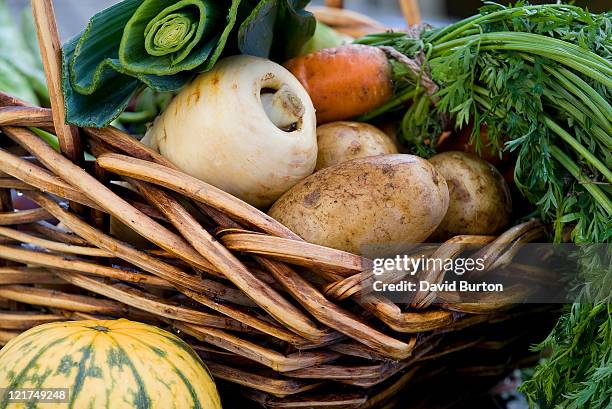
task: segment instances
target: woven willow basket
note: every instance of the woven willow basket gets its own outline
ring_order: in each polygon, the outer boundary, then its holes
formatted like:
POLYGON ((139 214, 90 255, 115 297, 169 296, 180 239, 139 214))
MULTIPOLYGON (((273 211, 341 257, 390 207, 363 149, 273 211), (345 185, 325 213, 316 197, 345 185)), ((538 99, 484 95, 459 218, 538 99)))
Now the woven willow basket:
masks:
MULTIPOLYGON (((30 106, 8 95, 0 94, 0 309, 0 346, 32 326, 55 321, 124 317, 165 327, 184 337, 199 352, 224 390, 241 392, 236 408, 245 408, 247 400, 272 408, 392 408, 407 390, 413 407, 433 407, 427 396, 439 399, 445 376, 452 376, 459 387, 444 404, 453 404, 474 387, 484 388, 530 358, 526 346, 547 326, 551 318, 549 309, 512 306, 513 296, 521 296, 521 289, 483 304, 464 304, 427 293, 418 293, 409 309, 378 296, 360 296, 361 285, 371 277, 368 259, 308 243, 265 214, 234 197, 178 171, 170 162, 119 129, 75 129, 65 124, 60 81, 60 46, 51 0, 33 0, 33 5, 53 110, 30 106), (109 235, 109 215, 124 220, 155 246, 139 250, 109 235), (56 133, 63 153, 58 153, 29 130, 33 125, 56 133), (11 196, 16 190, 41 206, 31 210, 14 211, 11 196), (94 164, 78 162, 84 147, 98 158, 94 164), (129 184, 133 190, 109 182, 120 180, 129 184)), ((463 236, 454 238, 437 251, 452 258, 470 243, 490 244, 486 249, 487 268, 495 268, 497 261, 511 259, 518 244, 541 238, 543 227, 536 220, 514 227, 498 237, 463 236)), ((381 25, 355 13, 320 7, 315 13, 322 20, 353 35, 384 29, 381 25)), ((402 6, 411 23, 418 23, 418 10, 407 0, 402 6)), ((444 280, 434 272, 423 272, 430 280, 444 280)))

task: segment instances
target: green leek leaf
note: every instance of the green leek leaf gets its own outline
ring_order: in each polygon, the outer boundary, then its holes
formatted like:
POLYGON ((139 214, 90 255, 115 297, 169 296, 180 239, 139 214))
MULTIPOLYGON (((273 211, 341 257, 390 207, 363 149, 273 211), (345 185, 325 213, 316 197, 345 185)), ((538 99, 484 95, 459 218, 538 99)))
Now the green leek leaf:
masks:
POLYGON ((100 88, 102 84, 109 83, 128 74, 120 75, 125 70, 119 62, 117 45, 121 40, 124 28, 131 16, 141 4, 142 0, 125 0, 93 16, 88 25, 82 33, 68 42, 63 48, 65 56, 70 53, 70 48, 75 48, 69 59, 69 65, 70 83, 76 92, 83 95, 90 95, 100 88))
POLYGON ((140 84, 139 80, 130 76, 121 74, 112 70, 108 70, 105 85, 97 89, 93 88, 92 92, 88 95, 80 94, 73 88, 69 74, 70 73, 69 64, 73 59, 77 43, 78 37, 66 43, 63 47, 62 89, 64 94, 67 120, 82 127, 92 127, 105 126, 121 114, 128 104, 133 95, 139 88, 140 84))
POLYGON ((220 3, 204 0, 145 0, 126 25, 119 52, 120 62, 131 70, 140 73, 160 75, 170 75, 195 69, 204 63, 219 42, 219 34, 225 23, 222 18, 226 11, 220 3))
POLYGON ((238 35, 238 45, 242 53, 260 57, 264 57, 270 54, 274 32, 274 22, 278 13, 278 0, 262 0, 256 7, 240 27, 238 35))
POLYGON ((305 42, 313 36, 316 28, 316 21, 311 13, 304 10, 309 1, 295 0, 262 0, 240 27, 238 35, 238 45, 242 53, 263 57, 271 57, 282 61, 292 57, 298 55, 305 42))
POLYGON ((136 91, 145 86, 159 92, 171 92, 179 90, 196 74, 211 69, 227 47, 230 54, 237 51, 264 57, 275 56, 284 57, 298 51, 314 32, 315 22, 313 15, 302 10, 309 1, 297 0, 124 0, 92 17, 86 29, 63 46, 64 69, 63 76, 67 121, 78 126, 105 127, 120 115, 136 91), (243 22, 239 29, 235 30, 239 17, 243 22), (274 38, 275 50, 270 47, 274 38))
MULTIPOLYGON (((64 60, 63 86, 65 95, 67 118, 68 122, 81 126, 100 127, 106 126, 121 114, 136 91, 144 84, 158 92, 176 91, 186 84, 193 75, 187 71, 196 68, 203 63, 211 53, 213 44, 222 48, 235 21, 238 0, 233 0, 234 5, 229 9, 228 28, 205 45, 198 45, 199 49, 180 67, 172 66, 172 58, 169 54, 161 57, 145 54, 145 27, 138 23, 155 12, 157 15, 167 13, 186 3, 205 3, 201 1, 161 1, 125 0, 93 16, 84 32, 66 43, 63 48, 64 60), (141 29, 141 39, 135 34, 141 29)), ((217 58, 221 53, 213 53, 212 58, 217 58)), ((190 50, 198 43, 189 45, 190 50)), ((212 12, 207 12, 210 18, 212 12)))
POLYGON ((282 0, 280 6, 279 15, 276 22, 275 29, 275 39, 273 47, 272 54, 275 58, 279 58, 285 60, 298 55, 304 43, 313 36, 316 28, 316 20, 312 14, 304 9, 309 1, 299 0, 282 0))

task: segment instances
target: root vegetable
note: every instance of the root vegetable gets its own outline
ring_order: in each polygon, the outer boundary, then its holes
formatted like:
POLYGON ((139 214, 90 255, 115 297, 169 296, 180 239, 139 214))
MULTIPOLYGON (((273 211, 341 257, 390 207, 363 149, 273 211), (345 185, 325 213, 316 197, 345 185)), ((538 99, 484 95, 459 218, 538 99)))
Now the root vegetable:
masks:
MULTIPOLYGON (((510 161, 510 155, 507 151, 500 157, 498 148, 491 146, 486 125, 482 125, 479 130, 481 146, 480 152, 477 151, 475 143, 471 140, 473 132, 473 123, 458 132, 449 132, 444 134, 439 140, 436 149, 438 152, 457 151, 462 151, 477 155, 488 162, 499 168, 510 161)), ((507 141, 501 141, 504 143, 507 141)))
POLYGON ((213 70, 201 75, 175 98, 146 135, 145 142, 154 148, 185 172, 236 196, 258 207, 268 206, 295 184, 312 173, 315 167, 317 150, 315 113, 310 98, 302 86, 285 68, 268 60, 249 56, 229 57, 217 64, 213 70))
POLYGON ((443 176, 447 182, 450 194, 450 203, 448 211, 444 219, 436 231, 430 239, 441 242, 453 236, 466 234, 473 235, 490 235, 498 233, 509 224, 512 207, 511 195, 508 186, 503 177, 491 164, 472 154, 458 151, 454 152, 446 152, 433 156, 430 161, 443 176))
POLYGON ((309 242, 372 257, 402 252, 425 240, 437 227, 448 210, 449 196, 445 180, 428 161, 416 156, 395 154, 356 159, 321 170, 296 185, 274 204, 269 214, 309 242))
POLYGON ((267 93, 260 95, 264 110, 272 123, 280 129, 290 128, 293 124, 297 124, 303 116, 305 112, 304 106, 287 85, 283 84, 279 90, 273 93, 267 93))
POLYGON ((393 96, 392 73, 391 66, 385 53, 378 48, 362 45, 347 45, 336 48, 326 49, 290 60, 285 65, 300 81, 310 95, 317 113, 318 124, 349 119, 359 115, 367 113, 381 106, 393 96))
POLYGON ((398 153, 397 147, 391 138, 379 129, 369 124, 357 122, 334 122, 318 127, 317 132, 318 148, 317 165, 316 170, 318 170, 357 158, 398 153))

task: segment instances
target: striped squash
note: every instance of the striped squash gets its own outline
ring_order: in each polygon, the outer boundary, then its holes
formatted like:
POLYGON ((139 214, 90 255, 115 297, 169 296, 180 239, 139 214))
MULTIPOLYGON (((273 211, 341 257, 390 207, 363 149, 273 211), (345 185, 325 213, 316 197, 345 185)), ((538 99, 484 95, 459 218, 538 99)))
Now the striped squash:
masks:
POLYGON ((50 323, 32 329, 12 340, 0 351, 0 388, 68 388, 70 404, 41 403, 33 406, 8 402, 8 392, 0 393, 0 408, 16 409, 25 408, 58 409, 221 409, 220 399, 210 373, 196 353, 183 341, 172 334, 152 326, 121 319, 109 321, 85 321, 50 323))

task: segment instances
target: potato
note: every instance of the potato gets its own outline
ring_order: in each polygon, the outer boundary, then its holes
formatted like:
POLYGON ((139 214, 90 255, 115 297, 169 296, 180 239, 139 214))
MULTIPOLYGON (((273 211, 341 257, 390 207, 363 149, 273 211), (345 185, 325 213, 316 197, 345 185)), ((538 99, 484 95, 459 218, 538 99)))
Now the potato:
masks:
POLYGON ((482 159, 472 154, 458 151, 440 153, 429 160, 443 176, 447 182, 450 194, 450 205, 446 216, 430 240, 442 242, 456 235, 492 235, 498 233, 508 226, 512 209, 511 195, 508 186, 503 177, 494 166, 482 159))
POLYGON ((346 161, 358 158, 387 154, 393 154, 398 152, 397 148, 391 138, 379 129, 366 123, 341 121, 322 125, 317 128, 318 154, 316 170, 320 170, 346 161))
POLYGON ((444 218, 449 204, 449 195, 445 180, 427 160, 411 155, 394 154, 355 159, 321 170, 299 183, 282 196, 271 208, 269 215, 283 224, 307 241, 313 243, 371 257, 377 257, 407 250, 426 239, 444 218))

